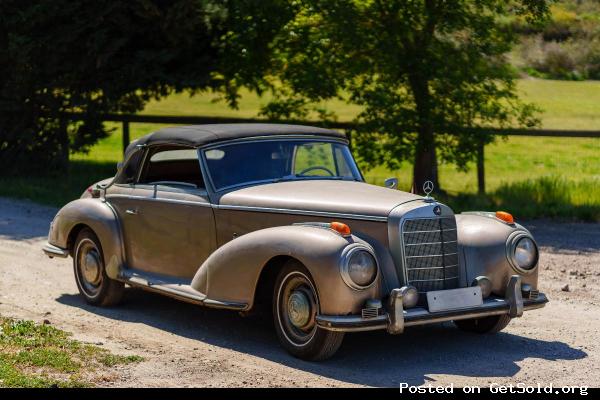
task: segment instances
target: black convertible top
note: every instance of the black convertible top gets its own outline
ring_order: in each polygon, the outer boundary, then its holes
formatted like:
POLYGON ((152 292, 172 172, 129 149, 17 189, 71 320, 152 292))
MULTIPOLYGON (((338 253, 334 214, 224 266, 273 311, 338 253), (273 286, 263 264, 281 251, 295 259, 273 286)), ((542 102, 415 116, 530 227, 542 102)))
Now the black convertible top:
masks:
POLYGON ((212 124, 172 127, 161 129, 140 138, 132 142, 128 147, 126 153, 131 152, 135 147, 140 145, 163 144, 171 143, 176 144, 194 146, 194 147, 233 139, 282 135, 312 135, 346 139, 344 134, 333 130, 309 126, 282 124, 256 123, 240 123, 238 124, 212 124))

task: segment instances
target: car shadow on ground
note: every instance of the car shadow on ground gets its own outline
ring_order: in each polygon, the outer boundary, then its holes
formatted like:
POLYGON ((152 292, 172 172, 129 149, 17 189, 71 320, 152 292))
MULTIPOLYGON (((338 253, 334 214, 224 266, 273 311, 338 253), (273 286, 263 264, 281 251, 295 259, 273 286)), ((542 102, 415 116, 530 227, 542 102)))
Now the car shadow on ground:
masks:
POLYGON ((64 294, 56 300, 62 304, 83 309, 109 319, 146 324, 166 332, 259 357, 297 369, 345 382, 380 387, 397 387, 401 381, 413 386, 436 380, 428 376, 434 374, 445 374, 472 377, 512 377, 520 370, 518 362, 527 358, 536 358, 544 360, 575 360, 587 357, 585 352, 560 341, 546 341, 505 333, 494 335, 478 335, 461 332, 450 323, 410 328, 403 335, 393 336, 381 331, 347 334, 341 349, 332 359, 322 362, 308 362, 296 359, 285 352, 279 345, 269 318, 243 318, 234 312, 210 309, 180 302, 169 298, 135 289, 127 289, 124 304, 114 308, 101 308, 88 305, 79 295, 64 294))

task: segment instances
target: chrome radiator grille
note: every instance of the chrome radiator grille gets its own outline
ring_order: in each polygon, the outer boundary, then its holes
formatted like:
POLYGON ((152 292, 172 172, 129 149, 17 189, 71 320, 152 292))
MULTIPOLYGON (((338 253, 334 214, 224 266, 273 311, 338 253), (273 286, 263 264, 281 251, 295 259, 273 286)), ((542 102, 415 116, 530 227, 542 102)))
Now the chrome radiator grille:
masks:
POLYGON ((459 286, 458 269, 458 253, 456 223, 454 216, 431 219, 411 219, 404 222, 402 228, 402 236, 404 244, 404 254, 405 268, 408 283, 416 287, 420 293, 436 290, 452 289, 459 286))

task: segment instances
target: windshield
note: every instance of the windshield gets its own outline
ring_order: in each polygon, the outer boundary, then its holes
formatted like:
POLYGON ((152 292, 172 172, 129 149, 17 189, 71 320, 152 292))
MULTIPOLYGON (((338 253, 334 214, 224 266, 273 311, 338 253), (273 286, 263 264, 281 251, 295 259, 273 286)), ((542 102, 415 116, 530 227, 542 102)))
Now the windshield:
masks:
POLYGON ((214 147, 204 152, 210 176, 217 191, 237 186, 254 183, 310 179, 363 180, 346 144, 323 141, 291 140, 262 140, 258 141, 230 144, 214 147))

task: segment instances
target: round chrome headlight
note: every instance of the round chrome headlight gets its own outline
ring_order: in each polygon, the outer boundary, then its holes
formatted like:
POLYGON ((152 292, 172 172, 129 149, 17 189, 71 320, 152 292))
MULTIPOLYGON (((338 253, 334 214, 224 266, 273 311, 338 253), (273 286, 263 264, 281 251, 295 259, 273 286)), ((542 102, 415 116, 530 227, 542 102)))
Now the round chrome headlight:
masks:
POLYGON ((354 289, 364 289, 370 286, 375 280, 377 276, 377 263, 372 253, 362 246, 360 247, 353 247, 348 251, 342 264, 342 269, 341 273, 343 279, 347 285, 354 289))
POLYGON ((539 254, 537 246, 532 237, 528 233, 521 231, 517 231, 510 236, 507 243, 507 256, 514 269, 522 274, 526 274, 534 270, 538 262, 539 254))
POLYGON ((533 240, 528 237, 523 237, 516 242, 514 253, 514 260, 517 266, 522 269, 526 270, 530 270, 536 265, 538 256, 537 248, 533 240))

